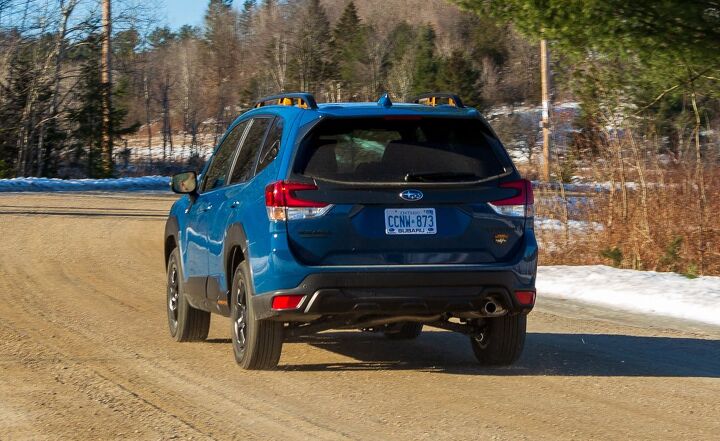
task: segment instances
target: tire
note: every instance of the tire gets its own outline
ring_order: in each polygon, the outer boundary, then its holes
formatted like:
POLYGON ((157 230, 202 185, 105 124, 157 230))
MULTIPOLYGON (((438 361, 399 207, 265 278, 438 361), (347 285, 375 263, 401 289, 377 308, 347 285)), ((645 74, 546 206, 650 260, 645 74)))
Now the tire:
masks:
POLYGON ((415 339, 420 336, 424 324, 416 322, 402 322, 390 325, 383 331, 386 338, 393 340, 410 340, 415 339))
POLYGON ((281 355, 283 340, 284 323, 256 319, 252 299, 252 288, 250 282, 249 271, 246 263, 242 262, 235 270, 233 278, 231 297, 231 326, 232 344, 236 362, 244 369, 253 370, 270 370, 277 367, 281 355))
POLYGON ((514 363, 520 356, 523 350, 526 333, 527 316, 524 314, 517 314, 488 319, 486 325, 482 330, 482 337, 470 337, 472 348, 477 359, 481 365, 490 366, 508 366, 514 363))
POLYGON ((166 302, 170 335, 178 342, 201 341, 205 340, 208 336, 210 325, 210 313, 192 307, 188 302, 183 287, 183 281, 182 270, 180 263, 179 251, 176 247, 171 253, 167 269, 167 293, 166 302))

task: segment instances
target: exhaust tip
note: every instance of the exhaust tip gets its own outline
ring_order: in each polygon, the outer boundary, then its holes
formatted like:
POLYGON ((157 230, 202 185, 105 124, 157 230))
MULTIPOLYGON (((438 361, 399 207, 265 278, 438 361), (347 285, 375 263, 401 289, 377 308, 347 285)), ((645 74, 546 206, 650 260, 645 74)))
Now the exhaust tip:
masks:
POLYGON ((493 300, 489 301, 485 304, 483 309, 485 313, 489 314, 493 314, 497 312, 498 308, 497 304, 496 304, 493 300))

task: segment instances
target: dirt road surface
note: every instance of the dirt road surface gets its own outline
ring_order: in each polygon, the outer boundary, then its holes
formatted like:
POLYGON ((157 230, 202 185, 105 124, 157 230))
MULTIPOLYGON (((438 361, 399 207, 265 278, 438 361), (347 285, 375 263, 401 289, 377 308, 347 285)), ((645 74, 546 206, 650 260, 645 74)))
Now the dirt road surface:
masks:
POLYGON ((246 373, 235 365, 229 340, 229 321, 215 315, 207 343, 173 343, 166 329, 162 236, 165 216, 173 199, 165 195, 117 194, 0 195, 0 440, 79 439, 265 439, 342 440, 505 439, 509 440, 608 439, 720 439, 720 329, 613 312, 539 298, 539 305, 530 317, 526 351, 513 368, 486 369, 476 366, 467 339, 459 335, 430 329, 414 342, 389 342, 380 335, 357 332, 331 332, 285 344, 279 371, 246 373))

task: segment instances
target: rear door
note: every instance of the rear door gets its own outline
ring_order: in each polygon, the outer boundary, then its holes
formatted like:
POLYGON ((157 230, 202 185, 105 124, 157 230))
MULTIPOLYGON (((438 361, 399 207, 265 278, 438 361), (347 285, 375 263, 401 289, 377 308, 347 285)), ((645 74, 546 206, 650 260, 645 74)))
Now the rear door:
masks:
POLYGON ((229 221, 235 212, 247 209, 245 205, 248 201, 247 188, 254 171, 258 155, 268 130, 273 120, 271 116, 262 116, 249 119, 249 128, 237 148, 233 166, 229 176, 228 186, 223 192, 223 196, 217 205, 217 209, 208 220, 208 241, 210 245, 208 249, 208 281, 207 298, 212 301, 223 300, 229 288, 226 283, 224 254, 225 250, 225 236, 229 221))
POLYGON ((321 216, 291 218, 287 221, 290 246, 297 258, 309 265, 475 264, 505 262, 511 260, 521 246, 527 212, 529 186, 521 180, 499 142, 477 119, 398 117, 325 120, 303 141, 294 164, 291 180, 305 183, 312 182, 318 189, 297 191, 295 197, 332 204, 321 216))
MULTIPOLYGON (((202 178, 200 193, 197 198, 189 209, 186 230, 187 244, 186 276, 197 279, 201 278, 202 288, 204 292, 208 273, 208 255, 218 245, 209 240, 209 225, 217 213, 225 198, 224 192, 227 182, 231 165, 236 152, 236 147, 247 127, 247 122, 242 122, 234 127, 224 138, 216 150, 207 169, 202 178)), ((193 283, 199 283, 195 279, 193 283)))

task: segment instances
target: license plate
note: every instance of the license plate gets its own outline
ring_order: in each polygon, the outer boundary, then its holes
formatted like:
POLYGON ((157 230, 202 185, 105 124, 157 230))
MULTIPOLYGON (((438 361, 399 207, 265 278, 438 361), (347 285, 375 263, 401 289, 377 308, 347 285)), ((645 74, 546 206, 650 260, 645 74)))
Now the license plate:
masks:
POLYGON ((385 231, 387 235, 425 234, 423 235, 436 234, 437 230, 436 216, 434 208, 408 208, 406 209, 385 209, 385 231))

